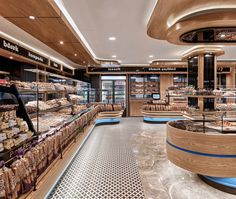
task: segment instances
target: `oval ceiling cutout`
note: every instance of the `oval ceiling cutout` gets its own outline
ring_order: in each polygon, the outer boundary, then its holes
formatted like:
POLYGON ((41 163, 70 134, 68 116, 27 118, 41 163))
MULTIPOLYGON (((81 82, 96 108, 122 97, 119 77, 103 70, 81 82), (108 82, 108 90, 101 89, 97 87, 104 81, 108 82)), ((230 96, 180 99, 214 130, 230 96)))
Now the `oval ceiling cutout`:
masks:
POLYGON ((187 43, 201 43, 205 42, 210 43, 235 43, 236 41, 236 27, 215 27, 217 28, 211 27, 213 28, 205 28, 193 30, 183 34, 180 36, 180 40, 187 43))

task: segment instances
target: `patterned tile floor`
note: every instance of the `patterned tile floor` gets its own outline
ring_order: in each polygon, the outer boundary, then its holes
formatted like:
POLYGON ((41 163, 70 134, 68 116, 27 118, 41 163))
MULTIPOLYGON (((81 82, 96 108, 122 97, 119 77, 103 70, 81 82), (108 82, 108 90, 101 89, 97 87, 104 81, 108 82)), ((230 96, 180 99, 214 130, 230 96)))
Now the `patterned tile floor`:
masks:
POLYGON ((115 125, 97 126, 82 149, 75 158, 73 162, 57 184, 48 198, 58 199, 61 198, 83 198, 88 199, 92 198, 97 199, 114 198, 118 199, 135 198, 140 199, 144 198, 144 194, 138 169, 135 157, 129 144, 131 134, 126 132, 120 123, 115 125))
POLYGON ((89 139, 74 160, 69 169, 62 177, 51 193, 48 198, 64 198, 68 199, 73 198, 96 198, 102 198, 133 199, 137 198, 156 199, 235 199, 236 196, 219 191, 209 186, 200 180, 196 174, 184 170, 176 166, 169 161, 166 156, 165 144, 166 136, 166 125, 162 124, 151 124, 143 123, 142 118, 124 118, 120 124, 103 126, 99 126, 95 128, 89 139))

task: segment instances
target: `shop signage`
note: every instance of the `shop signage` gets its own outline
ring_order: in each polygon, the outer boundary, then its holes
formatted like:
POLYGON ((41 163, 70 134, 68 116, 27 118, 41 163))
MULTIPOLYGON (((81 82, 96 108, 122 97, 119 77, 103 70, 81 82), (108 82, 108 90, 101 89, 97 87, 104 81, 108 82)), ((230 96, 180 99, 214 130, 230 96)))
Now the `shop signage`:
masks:
POLYGON ((0 48, 1 48, 8 51, 25 57, 32 60, 43 64, 48 65, 49 59, 42 56, 36 53, 26 49, 12 42, 2 38, 0 38, 0 48))
POLYGON ((24 52, 23 56, 37 62, 42 63, 46 65, 48 65, 49 60, 46 58, 40 55, 26 49, 24 49, 25 53, 24 52))
POLYGON ((63 67, 63 71, 69 73, 73 75, 73 70, 68 68, 64 66, 63 67))
POLYGON ((16 44, 13 43, 9 41, 2 38, 0 38, 1 46, 1 48, 6 50, 17 54, 21 54, 22 50, 22 48, 16 44))
POLYGON ((165 72, 187 72, 187 68, 183 67, 88 67, 88 72, 91 73, 100 73, 98 72, 105 73, 121 73, 119 72, 127 73, 148 72, 164 73, 165 72))
POLYGON ((217 73, 230 73, 231 71, 231 67, 227 66, 226 67, 224 66, 218 66, 217 69, 217 73))
POLYGON ((58 63, 54 61, 50 60, 50 66, 59 70, 61 70, 61 65, 58 63))

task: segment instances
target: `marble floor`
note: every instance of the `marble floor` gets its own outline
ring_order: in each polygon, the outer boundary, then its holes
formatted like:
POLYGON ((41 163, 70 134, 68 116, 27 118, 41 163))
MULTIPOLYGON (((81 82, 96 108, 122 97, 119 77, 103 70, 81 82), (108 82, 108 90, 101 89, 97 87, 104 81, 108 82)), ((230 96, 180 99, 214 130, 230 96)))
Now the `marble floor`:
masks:
POLYGON ((127 132, 131 133, 130 142, 131 146, 136 158, 139 170, 141 177, 143 187, 146 199, 235 199, 236 196, 226 193, 220 191, 209 186, 199 179, 197 175, 188 171, 182 169, 178 167, 173 164, 167 159, 165 146, 166 136, 166 124, 151 124, 142 122, 142 118, 125 118, 121 123, 121 125, 125 125, 127 128, 127 132))

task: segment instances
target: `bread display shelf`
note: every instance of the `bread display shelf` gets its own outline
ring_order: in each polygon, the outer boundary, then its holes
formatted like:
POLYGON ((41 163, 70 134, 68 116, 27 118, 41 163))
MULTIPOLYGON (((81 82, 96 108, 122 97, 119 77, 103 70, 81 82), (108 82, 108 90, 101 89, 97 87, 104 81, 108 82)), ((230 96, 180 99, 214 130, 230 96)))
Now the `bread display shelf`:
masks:
MULTIPOLYGON (((236 131, 236 125, 230 126, 225 126, 222 128, 221 126, 217 126, 213 124, 209 123, 207 123, 204 125, 208 128, 214 129, 220 132, 225 133, 235 133, 236 131)), ((236 120, 236 119, 234 120, 235 122, 236 120)))
POLYGON ((216 110, 218 111, 196 111, 192 113, 186 112, 188 111, 183 111, 182 114, 184 118, 194 121, 206 121, 206 122, 219 120, 230 121, 236 121, 235 115, 232 116, 234 117, 225 117, 224 114, 231 114, 231 113, 235 114, 235 111, 220 111, 216 110))
POLYGON ((29 114, 31 118, 36 117, 38 113, 40 115, 41 114, 45 114, 45 113, 58 111, 65 108, 69 108, 73 106, 72 105, 70 102, 69 104, 63 105, 56 107, 51 108, 49 109, 37 111, 39 112, 37 113, 38 112, 32 113, 29 114))
POLYGON ((23 150, 27 151, 31 146, 34 141, 38 139, 37 136, 34 136, 24 141, 18 145, 13 147, 11 150, 5 150, 4 152, 0 152, 0 159, 6 162, 6 163, 14 159, 17 155, 19 149, 22 150, 23 150))
POLYGON ((185 95, 186 97, 197 98, 236 98, 236 95, 229 95, 231 96, 224 95, 226 96, 222 95, 223 96, 219 95, 185 95))

